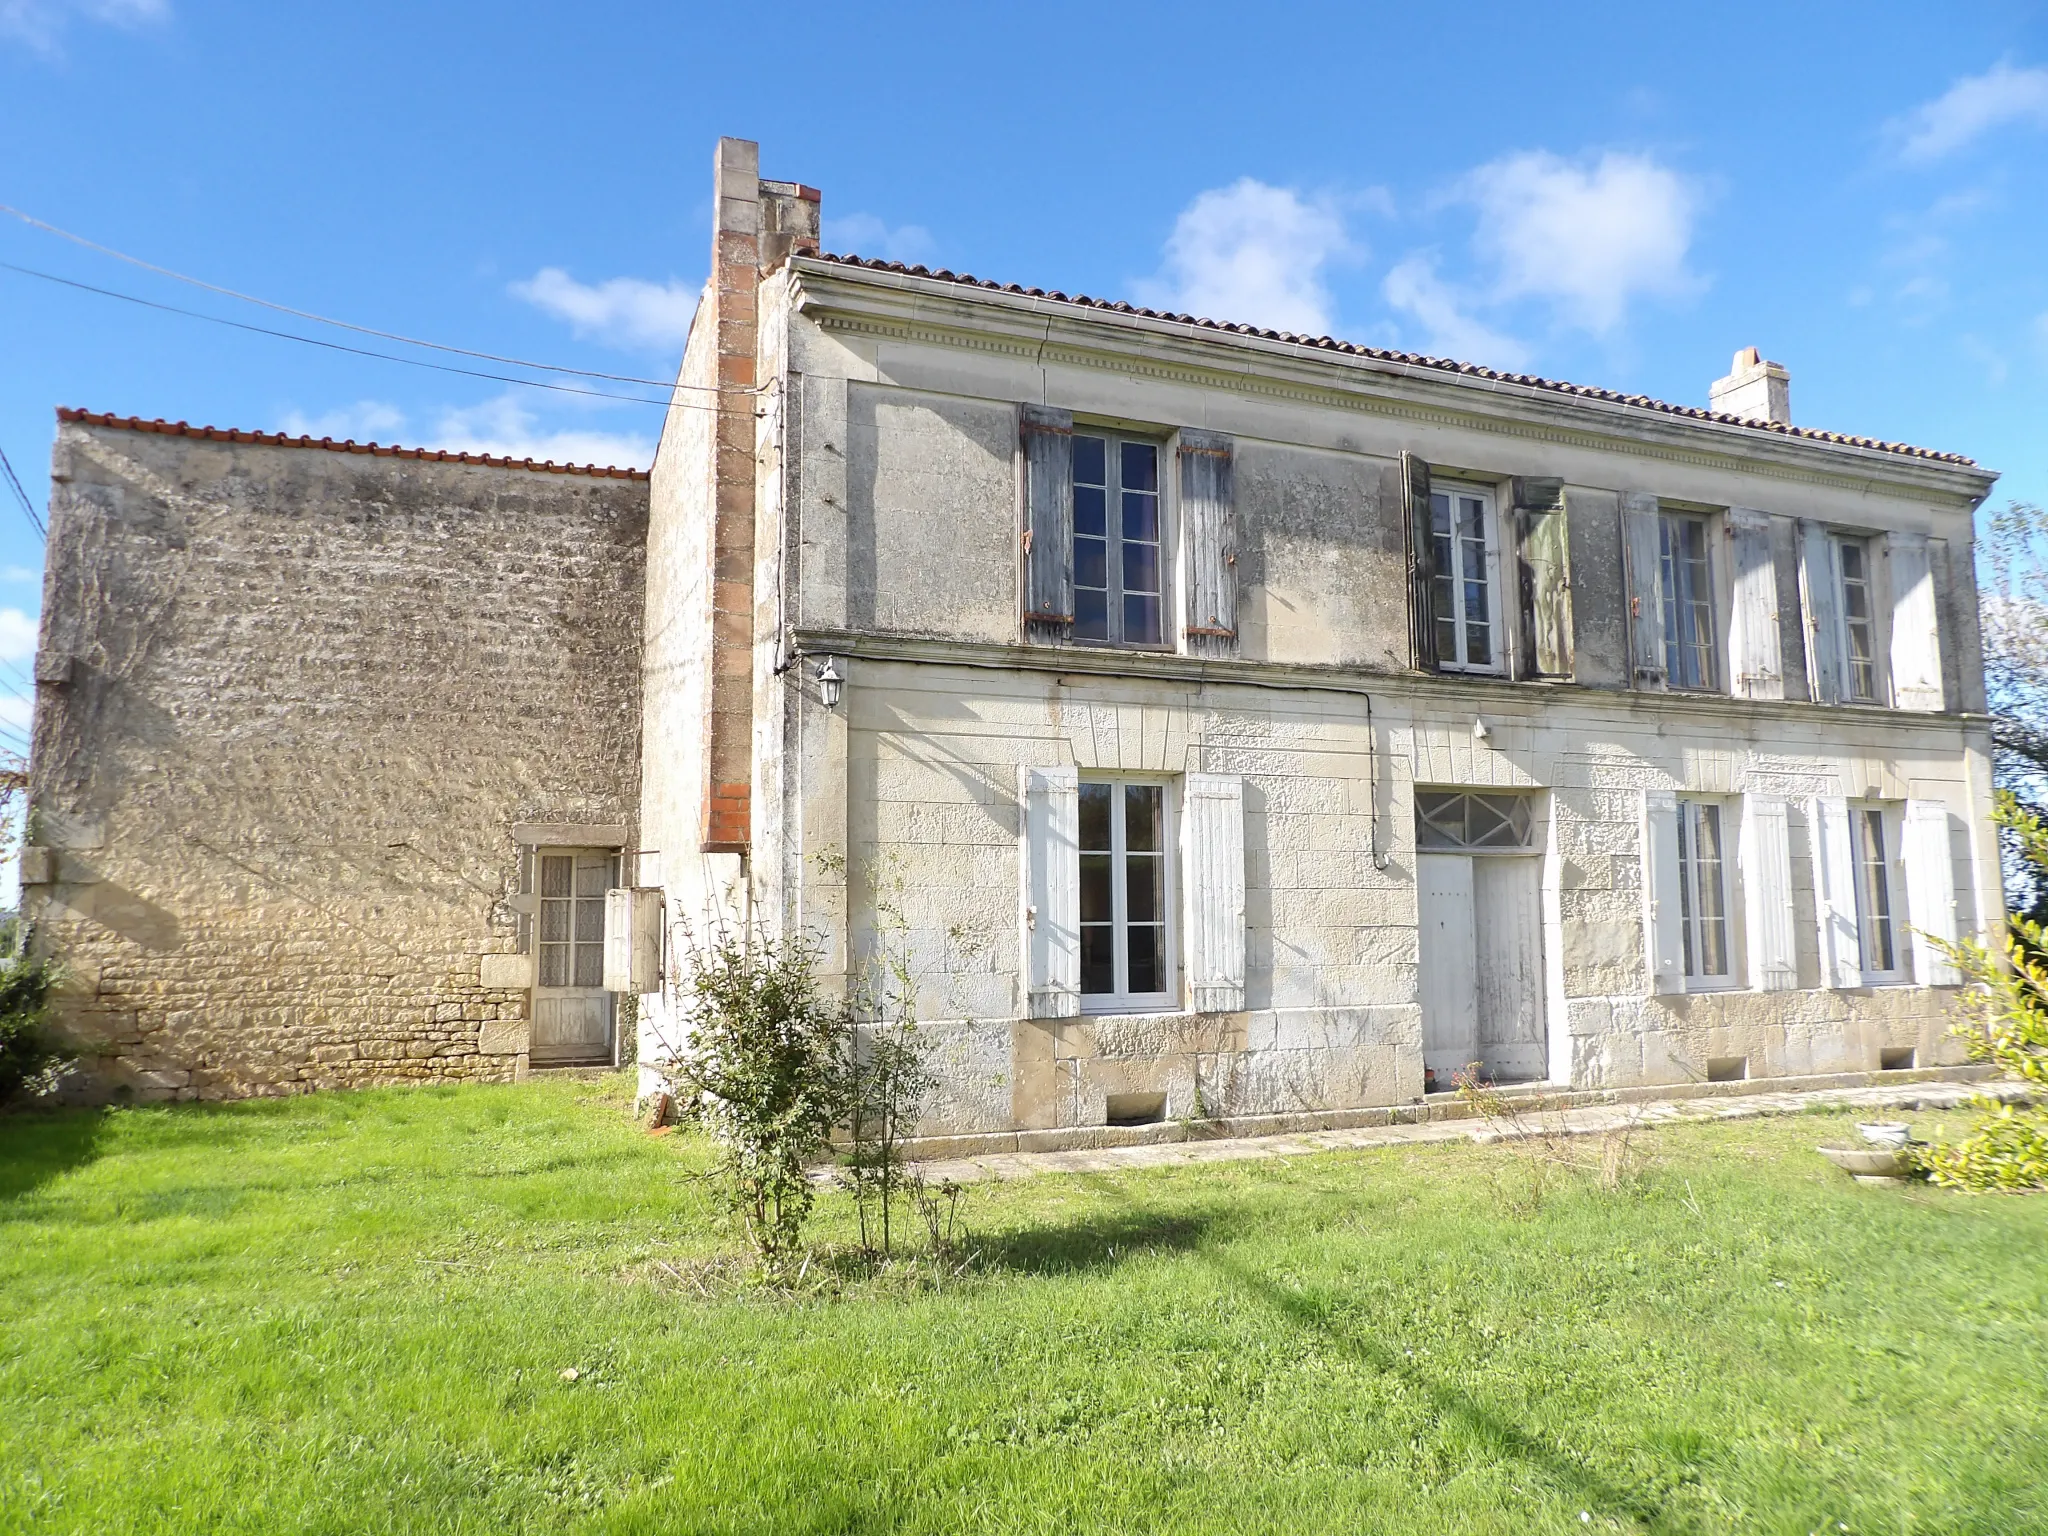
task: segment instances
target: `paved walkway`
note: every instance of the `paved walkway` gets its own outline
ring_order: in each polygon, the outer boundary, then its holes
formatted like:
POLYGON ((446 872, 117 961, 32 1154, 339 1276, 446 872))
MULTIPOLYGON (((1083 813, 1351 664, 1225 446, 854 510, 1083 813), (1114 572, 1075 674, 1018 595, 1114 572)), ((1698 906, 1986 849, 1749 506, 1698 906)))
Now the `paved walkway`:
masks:
MULTIPOLYGON (((1467 1140, 1481 1144, 1503 1139, 1503 1129, 1480 1118, 1260 1137, 1186 1141, 1113 1148, 1037 1153, 1006 1153, 919 1162, 916 1167, 928 1179, 950 1179, 959 1183, 1017 1179, 1036 1175, 1112 1171, 1236 1160, 1299 1156, 1338 1150, 1467 1140)), ((1872 1112, 1953 1110, 1977 1096, 2022 1100, 2031 1094, 2025 1084, 1924 1082, 1856 1088, 1649 1101, 1522 1114, 1527 1134, 1601 1135, 1613 1130, 1796 1114, 1814 1108, 1845 1108, 1872 1112)))

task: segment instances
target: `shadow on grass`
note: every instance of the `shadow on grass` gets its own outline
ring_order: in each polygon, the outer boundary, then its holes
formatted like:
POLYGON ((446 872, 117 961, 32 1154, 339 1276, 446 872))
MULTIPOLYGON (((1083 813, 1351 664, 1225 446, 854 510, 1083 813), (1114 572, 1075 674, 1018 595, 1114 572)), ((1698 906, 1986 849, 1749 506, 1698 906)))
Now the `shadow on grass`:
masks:
POLYGON ((1131 1213, 1100 1215, 1056 1227, 1036 1227, 990 1235, 976 1234, 967 1245, 974 1253, 974 1269, 986 1272, 1002 1271, 1035 1275, 1066 1275, 1104 1270, 1147 1254, 1184 1252, 1197 1247, 1211 1223, 1200 1214, 1131 1213))
POLYGON ((21 1200, 54 1178, 91 1163, 99 1156, 107 1125, 107 1112, 100 1110, 29 1111, 0 1117, 0 1203, 21 1200))

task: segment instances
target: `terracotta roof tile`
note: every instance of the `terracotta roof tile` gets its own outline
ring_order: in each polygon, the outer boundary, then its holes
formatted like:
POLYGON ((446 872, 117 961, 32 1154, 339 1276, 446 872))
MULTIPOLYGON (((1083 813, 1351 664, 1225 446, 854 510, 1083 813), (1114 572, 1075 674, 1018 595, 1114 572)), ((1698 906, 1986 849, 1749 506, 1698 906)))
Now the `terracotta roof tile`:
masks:
POLYGON ((946 270, 846 255, 820 254, 810 259, 853 268, 893 273, 1177 323, 1220 332, 1253 337, 1625 405, 1691 419, 1741 427, 1792 438, 1875 450, 1939 463, 1974 468, 1976 462, 1967 456, 1899 443, 1739 417, 1590 386, 1577 385, 1533 375, 1507 373, 1453 360, 1381 349, 1324 336, 1308 336, 1160 311, 1084 296, 1000 283, 946 270))
POLYGON ((334 439, 192 425, 182 421, 150 420, 62 407, 57 411, 59 421, 207 440, 300 448, 434 462, 445 462, 581 476, 646 481, 649 472, 641 469, 555 463, 446 450, 422 449, 334 439))

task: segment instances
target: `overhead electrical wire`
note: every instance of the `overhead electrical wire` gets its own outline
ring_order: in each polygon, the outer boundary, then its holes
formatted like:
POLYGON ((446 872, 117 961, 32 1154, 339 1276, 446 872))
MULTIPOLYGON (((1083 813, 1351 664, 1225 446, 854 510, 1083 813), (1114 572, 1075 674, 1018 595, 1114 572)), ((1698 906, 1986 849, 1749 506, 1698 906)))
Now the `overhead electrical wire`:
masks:
POLYGON ((4 476, 21 510, 35 530, 39 539, 47 539, 47 530, 43 519, 36 511, 5 453, 4 448, 0 448, 0 470, 4 470, 4 476))
POLYGON ((520 368, 666 389, 674 387, 670 381, 566 367, 434 342, 345 321, 289 306, 199 279, 101 244, 37 218, 9 205, 0 204, 0 211, 28 225, 123 262, 197 288, 298 318, 386 340, 520 368))

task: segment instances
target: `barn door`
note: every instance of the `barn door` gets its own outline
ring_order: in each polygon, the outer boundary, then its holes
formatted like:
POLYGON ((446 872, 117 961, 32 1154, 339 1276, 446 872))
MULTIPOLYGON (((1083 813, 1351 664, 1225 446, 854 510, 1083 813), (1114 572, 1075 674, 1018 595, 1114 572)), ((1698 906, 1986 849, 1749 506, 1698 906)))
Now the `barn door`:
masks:
POLYGON ((538 852, 536 975, 529 1058, 535 1064, 608 1064, 613 1058, 613 1001, 603 984, 606 892, 618 884, 619 860, 615 852, 597 850, 547 849, 538 852))

